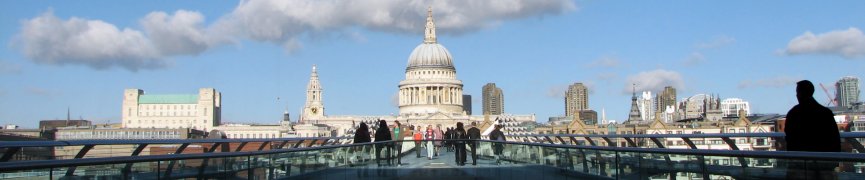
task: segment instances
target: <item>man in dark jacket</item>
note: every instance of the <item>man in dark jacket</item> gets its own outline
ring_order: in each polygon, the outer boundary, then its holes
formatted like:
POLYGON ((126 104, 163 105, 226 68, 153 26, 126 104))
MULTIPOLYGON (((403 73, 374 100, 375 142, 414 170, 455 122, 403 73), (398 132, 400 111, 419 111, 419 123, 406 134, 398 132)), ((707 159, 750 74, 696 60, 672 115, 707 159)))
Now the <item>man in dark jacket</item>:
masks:
MULTIPOLYGON (((386 121, 380 119, 378 129, 376 130, 375 137, 375 142, 391 141, 391 134, 386 123, 386 121)), ((387 147, 387 151, 386 156, 391 153, 392 146, 391 146, 386 143, 379 143, 375 145, 376 149, 376 161, 379 166, 382 166, 379 162, 381 158, 381 150, 385 147, 387 147)), ((392 162, 388 160, 388 161, 389 166, 392 162)))
POLYGON ((452 128, 447 128, 447 129, 445 132, 445 140, 444 144, 448 152, 452 152, 453 150, 453 142, 451 142, 451 139, 453 139, 453 132, 452 128))
POLYGON ((457 125, 457 129, 453 130, 453 138, 458 140, 455 140, 455 156, 456 162, 459 166, 463 166, 465 165, 466 157, 466 152, 465 141, 461 140, 467 138, 467 134, 464 128, 463 127, 463 123, 458 121, 457 125))
MULTIPOLYGON (((468 139, 476 140, 480 139, 481 133, 480 135, 480 131, 477 127, 476 122, 471 122, 471 126, 472 126, 467 132, 468 139)), ((478 160, 476 149, 478 142, 476 141, 470 141, 468 142, 467 142, 471 150, 472 164, 473 165, 477 165, 477 158, 478 160)))
MULTIPOLYGON (((787 114, 785 124, 785 132, 788 151, 836 152, 840 152, 840 137, 837 125, 834 120, 834 115, 831 110, 821 105, 812 97, 815 89, 813 85, 810 81, 804 80, 797 83, 796 94, 799 104, 794 106, 787 114)), ((811 172, 804 172, 806 168, 805 164, 796 162, 792 162, 788 168, 788 178, 826 179, 830 179, 834 178, 833 171, 837 163, 825 163, 809 164, 806 169, 811 172)))
MULTIPOLYGON (((495 125, 495 129, 490 133, 489 137, 491 141, 502 141, 502 142, 506 141, 506 137, 502 131, 501 130, 502 126, 500 125, 495 125)), ((493 150, 497 164, 500 163, 500 156, 502 155, 503 149, 504 147, 502 143, 494 143, 493 146, 493 150)))

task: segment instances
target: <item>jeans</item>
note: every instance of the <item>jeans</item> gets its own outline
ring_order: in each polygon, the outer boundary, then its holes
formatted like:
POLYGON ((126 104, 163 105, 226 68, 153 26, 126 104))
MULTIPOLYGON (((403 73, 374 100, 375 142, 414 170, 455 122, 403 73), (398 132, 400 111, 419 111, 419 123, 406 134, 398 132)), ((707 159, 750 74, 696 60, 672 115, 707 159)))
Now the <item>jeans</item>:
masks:
POLYGON ((433 141, 428 141, 426 143, 426 147, 427 155, 430 159, 431 158, 434 156, 434 151, 435 147, 433 141))

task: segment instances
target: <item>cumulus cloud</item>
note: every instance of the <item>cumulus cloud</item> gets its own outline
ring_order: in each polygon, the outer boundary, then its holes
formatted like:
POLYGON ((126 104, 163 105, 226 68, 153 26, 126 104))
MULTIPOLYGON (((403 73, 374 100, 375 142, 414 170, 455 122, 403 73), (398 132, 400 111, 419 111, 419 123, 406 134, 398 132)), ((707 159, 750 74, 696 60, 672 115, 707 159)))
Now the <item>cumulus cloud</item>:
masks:
POLYGON ((154 46, 161 56, 184 55, 190 55, 199 54, 222 40, 216 37, 212 37, 206 31, 203 24, 204 16, 197 12, 182 10, 177 10, 173 16, 163 12, 154 12, 150 13, 143 18, 140 23, 154 46))
POLYGON ((780 88, 794 85, 799 81, 803 79, 794 77, 787 76, 778 76, 769 78, 750 80, 744 80, 739 83, 737 87, 740 89, 757 88, 780 88))
POLYGON ((161 67, 166 64, 159 59, 159 54, 144 34, 139 31, 126 28, 120 29, 113 25, 99 20, 90 20, 73 17, 67 20, 60 20, 50 11, 24 22, 19 35, 19 41, 17 45, 21 47, 24 54, 37 63, 46 64, 83 64, 99 69, 115 66, 120 66, 132 70, 161 67))
POLYGON ((673 71, 666 70, 662 69, 658 69, 650 71, 645 71, 628 77, 625 85, 622 92, 624 94, 631 94, 633 89, 632 88, 635 83, 637 92, 646 91, 653 91, 655 92, 663 90, 663 88, 667 86, 671 86, 678 89, 684 89, 684 81, 680 73, 673 71))
POLYGON ((426 10, 428 6, 432 6, 438 34, 459 34, 472 32, 499 24, 503 21, 507 20, 538 16, 558 14, 576 9, 574 2, 563 0, 520 0, 500 1, 492 0, 474 1, 452 0, 438 1, 416 0, 354 1, 314 0, 312 1, 244 1, 228 15, 219 20, 215 26, 222 33, 232 34, 259 41, 265 41, 283 45, 289 50, 298 46, 296 42, 299 38, 344 31, 354 27, 359 27, 377 31, 411 34, 420 34, 424 27, 427 14, 426 10))
POLYGON ((711 49, 723 47, 732 44, 736 42, 735 38, 734 38, 727 36, 718 36, 709 41, 697 43, 695 46, 698 49, 711 49))
POLYGON ((104 69, 117 66, 131 70, 162 68, 170 64, 169 57, 181 55, 197 55, 213 47, 246 39, 277 44, 290 52, 302 48, 302 39, 334 36, 363 42, 363 37, 356 32, 357 28, 390 33, 409 34, 420 34, 423 28, 428 6, 433 7, 438 34, 458 35, 496 26, 507 20, 554 15, 576 10, 574 2, 566 0, 490 0, 474 1, 452 0, 435 1, 425 0, 377 0, 355 1, 321 0, 302 0, 292 1, 262 0, 258 1, 243 1, 229 13, 218 18, 211 24, 205 24, 203 15, 195 11, 179 10, 171 14, 163 12, 151 12, 138 21, 143 29, 120 28, 108 22, 74 17, 64 20, 55 16, 50 11, 22 23, 22 28, 15 43, 27 57, 38 63, 57 65, 71 64, 86 65, 96 69, 104 69))
POLYGON ((702 53, 698 52, 693 52, 686 58, 685 59, 683 64, 686 66, 695 66, 703 63, 704 62, 706 58, 705 57, 702 53))
POLYGON ((215 38, 206 37, 202 23, 205 18, 198 12, 179 10, 172 15, 162 12, 152 12, 139 21, 145 32, 128 28, 121 29, 112 24, 99 20, 92 20, 74 17, 64 20, 57 17, 50 11, 32 19, 23 22, 21 30, 15 43, 29 59, 41 64, 63 65, 68 64, 86 65, 96 69, 105 69, 110 67, 117 66, 133 71, 144 69, 152 69, 166 67, 170 62, 165 60, 166 56, 183 55, 194 55, 202 52, 219 41, 215 38))
POLYGON ((865 56, 865 35, 859 28, 851 27, 845 30, 838 30, 820 34, 815 34, 809 31, 808 31, 801 35, 796 37, 789 42, 787 47, 784 52, 788 55, 813 54, 819 54, 838 55, 847 58, 855 58, 865 56))

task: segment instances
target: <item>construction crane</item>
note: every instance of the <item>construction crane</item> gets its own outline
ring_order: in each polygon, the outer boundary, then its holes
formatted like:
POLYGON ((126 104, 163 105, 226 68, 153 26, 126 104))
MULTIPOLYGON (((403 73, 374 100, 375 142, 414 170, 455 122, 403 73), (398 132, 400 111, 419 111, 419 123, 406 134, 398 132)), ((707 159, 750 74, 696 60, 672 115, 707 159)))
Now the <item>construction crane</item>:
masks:
POLYGON ((828 101, 827 106, 830 105, 838 106, 837 105, 837 101, 832 96, 827 89, 821 82, 820 85, 822 89, 826 95, 828 99, 829 103, 828 101))

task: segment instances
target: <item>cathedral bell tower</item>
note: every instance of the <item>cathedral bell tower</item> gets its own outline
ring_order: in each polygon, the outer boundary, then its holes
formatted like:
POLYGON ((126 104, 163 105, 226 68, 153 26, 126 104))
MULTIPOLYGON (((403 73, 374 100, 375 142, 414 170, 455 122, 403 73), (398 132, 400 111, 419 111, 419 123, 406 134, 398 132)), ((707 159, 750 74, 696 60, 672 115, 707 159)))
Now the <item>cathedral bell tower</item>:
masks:
POLYGON ((306 99, 305 105, 303 111, 302 117, 300 121, 306 122, 308 120, 317 120, 324 117, 324 107, 322 101, 322 89, 318 77, 317 70, 315 65, 313 65, 312 70, 307 88, 306 99))

